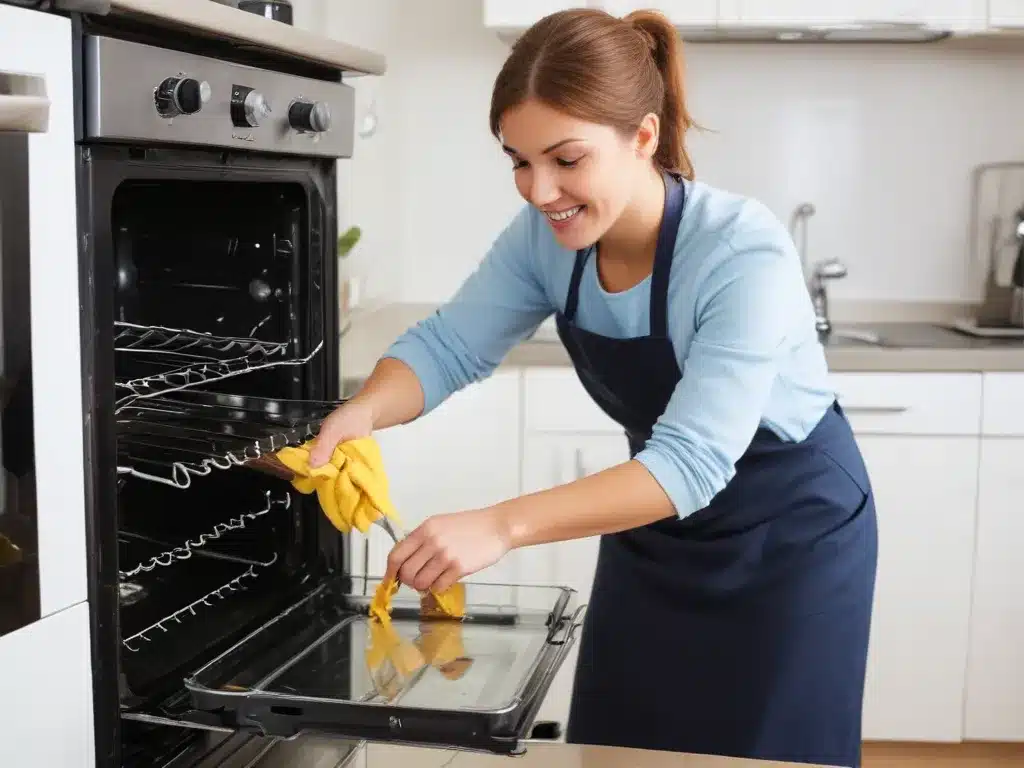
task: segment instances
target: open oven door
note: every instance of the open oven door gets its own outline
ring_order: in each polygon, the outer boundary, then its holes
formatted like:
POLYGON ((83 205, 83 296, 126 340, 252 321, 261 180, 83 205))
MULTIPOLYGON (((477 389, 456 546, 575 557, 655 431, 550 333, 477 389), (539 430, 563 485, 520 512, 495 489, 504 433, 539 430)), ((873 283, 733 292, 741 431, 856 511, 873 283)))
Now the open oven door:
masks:
POLYGON ((390 623, 371 618, 368 610, 380 580, 346 576, 321 586, 185 679, 195 719, 284 739, 300 735, 451 748, 505 754, 521 754, 538 710, 556 673, 575 642, 585 609, 573 589, 553 587, 530 587, 466 582, 466 607, 462 619, 425 617, 418 593, 403 586, 393 598, 390 623))

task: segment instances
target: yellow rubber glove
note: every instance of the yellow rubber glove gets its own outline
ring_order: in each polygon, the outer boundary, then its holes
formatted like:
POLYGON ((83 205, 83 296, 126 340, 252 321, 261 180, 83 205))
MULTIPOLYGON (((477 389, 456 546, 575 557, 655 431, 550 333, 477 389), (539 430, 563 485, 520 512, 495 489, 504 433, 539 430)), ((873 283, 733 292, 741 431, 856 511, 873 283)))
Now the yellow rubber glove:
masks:
POLYGON ((275 456, 295 474, 292 484, 301 494, 316 493, 322 510, 334 526, 343 533, 348 533, 354 528, 366 534, 373 522, 383 516, 402 524, 390 499, 388 482, 379 446, 373 438, 367 437, 341 443, 335 448, 330 462, 318 468, 309 468, 311 441, 296 447, 291 446, 280 449, 275 456))

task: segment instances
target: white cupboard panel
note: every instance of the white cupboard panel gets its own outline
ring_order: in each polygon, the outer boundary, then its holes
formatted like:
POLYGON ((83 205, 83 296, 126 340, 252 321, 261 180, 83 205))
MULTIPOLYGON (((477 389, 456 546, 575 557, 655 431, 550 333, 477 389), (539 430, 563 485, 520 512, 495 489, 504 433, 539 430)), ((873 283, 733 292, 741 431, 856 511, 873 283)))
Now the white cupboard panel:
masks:
MULTIPOLYGON (((984 399, 982 428, 984 435, 1005 436, 1024 436, 1024 373, 1010 372, 1001 373, 984 373, 984 399)), ((1024 454, 1020 457, 1019 469, 1024 472, 1024 454)))
POLYGON ((989 24, 994 27, 1005 28, 1024 28, 1024 0, 989 0, 989 24))
MULTIPOLYGON (((489 506, 518 495, 520 454, 519 375, 517 371, 499 371, 489 378, 457 393, 427 415, 411 423, 376 432, 389 482, 392 499, 407 531, 414 528, 429 516, 489 506)), ((384 576, 387 556, 394 544, 384 531, 374 525, 368 538, 355 531, 351 536, 350 544, 355 572, 362 573, 364 544, 369 541, 369 576, 384 576)), ((515 583, 517 575, 510 559, 506 558, 475 575, 472 580, 515 583)))
POLYGON ((830 377, 838 399, 858 434, 949 435, 978 435, 981 429, 982 393, 982 374, 880 373, 835 373, 830 377))
POLYGON ((864 738, 868 740, 953 741, 961 740, 974 545, 975 509, 980 438, 961 437, 857 436, 867 464, 875 492, 879 526, 879 558, 864 707, 864 738))
POLYGON ((0 706, 3 740, 1 764, 14 767, 90 768, 95 765, 95 748, 93 728, 93 688, 90 651, 89 604, 83 601, 0 638, 0 690, 4 694, 0 706))
POLYGON ((617 16, 621 17, 635 10, 656 10, 662 12, 678 27, 696 26, 710 26, 717 22, 719 0, 651 0, 647 2, 640 0, 596 0, 593 5, 600 7, 617 16))
MULTIPOLYGON (((560 485, 600 471, 628 460, 629 451, 625 436, 534 435, 526 438, 523 471, 523 492, 529 493, 560 485)), ((598 556, 599 536, 585 539, 542 545, 516 551, 519 571, 525 584, 553 584, 569 586, 579 591, 581 604, 589 601, 598 556)), ((558 722, 564 731, 567 724, 578 649, 578 643, 572 650, 556 676, 538 713, 536 720, 558 722)))
POLYGON ((979 494, 976 558, 974 576, 964 729, 964 739, 975 740, 1024 741, 1024 558, 1020 557, 1024 535, 1024 438, 986 438, 982 445, 979 494))

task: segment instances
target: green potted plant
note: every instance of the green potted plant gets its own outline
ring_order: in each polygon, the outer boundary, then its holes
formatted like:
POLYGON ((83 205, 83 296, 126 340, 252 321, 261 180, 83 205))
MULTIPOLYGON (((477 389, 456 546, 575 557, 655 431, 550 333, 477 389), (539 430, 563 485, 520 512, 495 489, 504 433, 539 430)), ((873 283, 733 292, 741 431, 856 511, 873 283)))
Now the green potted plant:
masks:
POLYGON ((336 250, 338 261, 340 300, 340 311, 343 316, 347 315, 359 302, 358 282, 355 277, 344 277, 342 263, 351 252, 361 238, 362 232, 358 226, 351 226, 338 237, 336 250))

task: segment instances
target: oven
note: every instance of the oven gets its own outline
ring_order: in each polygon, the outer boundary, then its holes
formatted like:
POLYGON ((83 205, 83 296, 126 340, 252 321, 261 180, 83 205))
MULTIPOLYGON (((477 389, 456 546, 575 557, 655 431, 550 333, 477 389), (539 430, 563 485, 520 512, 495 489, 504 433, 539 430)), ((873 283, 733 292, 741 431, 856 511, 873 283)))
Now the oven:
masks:
MULTIPOLYGON (((468 583, 465 620, 433 623, 422 615, 420 596, 403 588, 393 599, 393 622, 385 630, 368 621, 368 609, 381 575, 350 572, 346 539, 320 510, 315 493, 307 496, 250 460, 309 439, 340 400, 337 250, 338 160, 353 155, 354 91, 338 68, 110 16, 37 13, 0 6, 23 30, 36 23, 54 33, 33 60, 12 67, 44 76, 19 80, 48 89, 49 121, 45 132, 4 134, 5 161, 20 171, 4 175, 2 234, 5 404, 3 420, 6 501, 0 533, 22 553, 11 588, 23 603, 11 635, 23 654, 40 638, 24 625, 67 613, 23 673, 27 701, 40 701, 39 679, 62 674, 59 690, 46 694, 48 712, 27 744, 53 735, 53 698, 60 698, 98 766, 338 766, 354 758, 366 740, 515 754, 523 750, 543 696, 573 643, 584 614, 570 588, 468 583), (28 440, 34 441, 35 464, 19 467, 28 440), (25 221, 30 235, 31 281, 26 276, 25 221)), ((82 765, 78 759, 48 759, 47 765, 82 765)), ((0 30, 0 72, 6 54, 0 30)), ((34 752, 22 764, 42 764, 34 752)))

